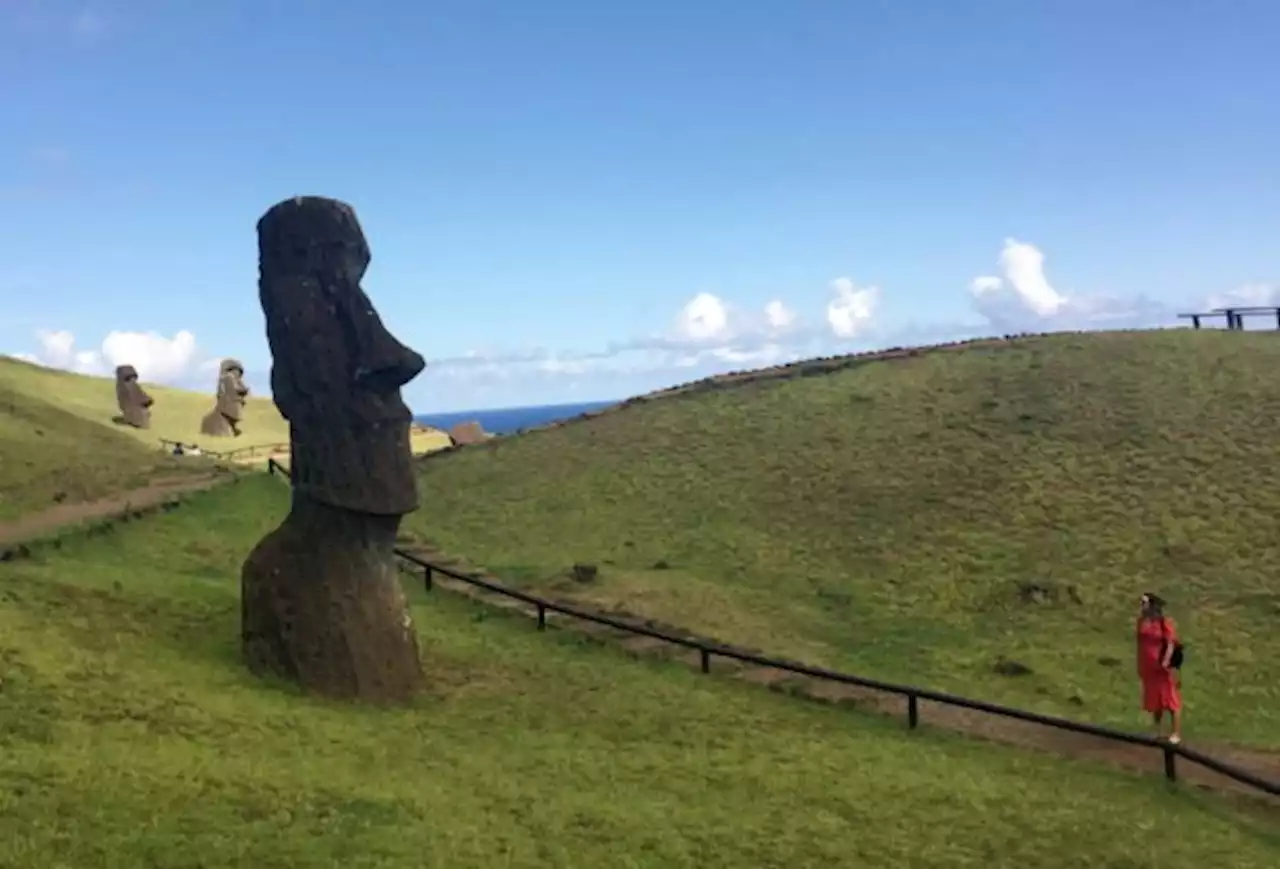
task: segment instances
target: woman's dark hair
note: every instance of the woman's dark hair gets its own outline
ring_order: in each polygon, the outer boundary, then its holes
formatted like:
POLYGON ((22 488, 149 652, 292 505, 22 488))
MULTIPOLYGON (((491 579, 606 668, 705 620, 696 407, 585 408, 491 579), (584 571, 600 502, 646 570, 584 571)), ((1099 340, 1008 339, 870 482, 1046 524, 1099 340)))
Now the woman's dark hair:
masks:
POLYGON ((1142 595, 1142 600, 1146 611, 1157 617, 1163 615, 1163 608, 1166 602, 1163 598, 1152 592, 1147 592, 1142 595))

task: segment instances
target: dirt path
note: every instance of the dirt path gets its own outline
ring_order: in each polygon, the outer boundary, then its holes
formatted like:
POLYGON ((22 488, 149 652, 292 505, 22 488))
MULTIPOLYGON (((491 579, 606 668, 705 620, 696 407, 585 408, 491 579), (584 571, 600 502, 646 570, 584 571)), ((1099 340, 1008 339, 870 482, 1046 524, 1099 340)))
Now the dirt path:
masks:
POLYGON ((234 479, 234 475, 224 470, 212 470, 207 474, 155 478, 147 486, 119 493, 106 498, 91 501, 62 504, 9 521, 0 521, 0 549, 46 536, 62 528, 90 521, 120 516, 136 510, 151 508, 170 500, 181 494, 204 490, 234 479))
MULTIPOLYGON (((1087 760, 1119 765, 1130 769, 1164 775, 1163 753, 1151 747, 1127 744, 922 700, 918 708, 920 725, 950 730, 975 738, 1087 760)), ((816 701, 849 705, 906 720, 907 698, 856 686, 815 679, 772 668, 761 667, 713 656, 710 671, 816 701)), ((548 612, 547 623, 616 644, 635 655, 677 661, 696 668, 701 667, 701 654, 655 638, 630 633, 548 612)), ((1273 781, 1280 781, 1280 753, 1194 741, 1187 745, 1224 762, 1273 781)), ((1177 762, 1178 779, 1205 788, 1249 795, 1278 808, 1279 800, 1180 757, 1177 762)), ((435 585, 536 620, 536 609, 526 604, 435 573, 435 585)), ((423 544, 407 544, 403 548, 431 562, 467 573, 472 569, 423 544)), ((610 618, 640 624, 693 639, 694 635, 681 629, 609 612, 610 618)), ((480 570, 474 575, 500 585, 503 581, 480 570)))

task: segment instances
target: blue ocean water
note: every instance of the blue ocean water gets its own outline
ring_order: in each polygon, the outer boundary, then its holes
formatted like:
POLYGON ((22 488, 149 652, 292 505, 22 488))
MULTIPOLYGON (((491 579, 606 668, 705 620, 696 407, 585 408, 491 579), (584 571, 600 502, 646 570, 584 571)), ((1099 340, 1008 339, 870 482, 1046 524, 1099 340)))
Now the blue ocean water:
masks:
POLYGON ((497 434, 509 434, 521 429, 570 418, 586 412, 611 406, 619 402, 611 401, 475 410, 460 412, 419 414, 414 417, 416 421, 446 430, 459 423, 478 421, 486 432, 497 434))

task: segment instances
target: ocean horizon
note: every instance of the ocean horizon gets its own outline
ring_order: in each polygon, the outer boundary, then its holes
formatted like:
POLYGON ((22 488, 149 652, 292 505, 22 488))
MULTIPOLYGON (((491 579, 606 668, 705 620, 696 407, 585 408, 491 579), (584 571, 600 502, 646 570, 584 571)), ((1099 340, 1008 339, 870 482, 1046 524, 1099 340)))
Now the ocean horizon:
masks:
POLYGON ((621 400, 481 409, 435 413, 428 412, 413 415, 416 422, 446 430, 460 423, 479 422, 485 431, 494 434, 510 434, 519 430, 571 418, 587 412, 619 404, 621 400))

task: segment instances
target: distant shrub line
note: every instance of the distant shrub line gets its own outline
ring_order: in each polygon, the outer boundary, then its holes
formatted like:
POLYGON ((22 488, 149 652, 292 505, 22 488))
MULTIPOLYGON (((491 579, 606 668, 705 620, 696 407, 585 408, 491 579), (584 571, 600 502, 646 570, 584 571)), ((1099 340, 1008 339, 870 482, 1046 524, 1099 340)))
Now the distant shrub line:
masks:
MULTIPOLYGON (((712 657, 719 657, 817 679, 876 690, 906 698, 908 727, 915 729, 919 723, 919 701, 923 700, 1017 720, 1056 729, 1159 750, 1163 755, 1165 778, 1177 782, 1177 758, 1181 757, 1245 785, 1275 796, 1280 796, 1280 784, 1218 760, 1182 745, 1147 736, 1018 709, 923 688, 892 683, 761 655, 720 643, 676 635, 665 631, 629 623, 603 614, 552 601, 430 562, 415 554, 396 547, 395 554, 402 560, 422 571, 424 586, 429 592, 433 587, 433 575, 437 573, 455 580, 523 603, 535 609, 538 629, 545 630, 547 613, 552 612, 633 634, 661 640, 699 653, 701 673, 709 673, 712 657)), ((290 470, 269 457, 267 467, 270 474, 290 479, 290 470)))

